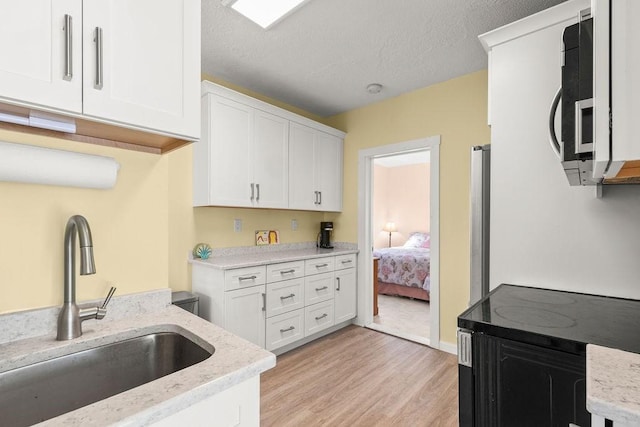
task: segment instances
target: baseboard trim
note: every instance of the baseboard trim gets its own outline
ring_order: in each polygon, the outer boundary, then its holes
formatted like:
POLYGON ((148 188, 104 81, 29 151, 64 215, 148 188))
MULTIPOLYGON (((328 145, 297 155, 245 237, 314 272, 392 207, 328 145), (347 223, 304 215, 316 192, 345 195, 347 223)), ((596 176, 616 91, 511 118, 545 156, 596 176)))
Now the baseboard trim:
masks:
POLYGON ((457 355, 457 344, 440 341, 439 349, 448 353, 455 355, 457 355))

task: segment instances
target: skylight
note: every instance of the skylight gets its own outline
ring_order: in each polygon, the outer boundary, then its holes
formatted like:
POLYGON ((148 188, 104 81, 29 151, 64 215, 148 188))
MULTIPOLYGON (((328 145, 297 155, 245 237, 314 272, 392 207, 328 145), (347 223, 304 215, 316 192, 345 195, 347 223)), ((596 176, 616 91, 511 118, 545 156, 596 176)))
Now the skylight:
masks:
POLYGON ((263 28, 267 29, 274 24, 282 19, 308 0, 222 0, 222 4, 226 6, 230 6, 235 10, 256 23, 263 28))

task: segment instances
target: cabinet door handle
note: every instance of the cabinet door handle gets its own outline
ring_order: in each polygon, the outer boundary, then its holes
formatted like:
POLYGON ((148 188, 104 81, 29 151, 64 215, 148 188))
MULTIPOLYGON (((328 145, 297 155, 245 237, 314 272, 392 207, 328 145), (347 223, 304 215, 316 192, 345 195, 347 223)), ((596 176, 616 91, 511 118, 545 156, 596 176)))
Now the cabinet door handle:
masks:
POLYGON ((340 291, 341 284, 340 279, 340 277, 338 277, 336 278, 337 282, 337 286, 336 290, 339 291, 340 291))
POLYGON ((103 35, 102 28, 96 26, 94 39, 96 46, 96 73, 95 77, 94 88, 100 90, 103 88, 103 35))
POLYGON ((266 293, 263 293, 261 294, 263 303, 262 310, 263 312, 266 311, 266 293))
POLYGON ((316 264, 315 267, 319 269, 319 268, 323 268, 328 266, 328 264, 326 263, 322 264, 316 264))
POLYGON ((239 281, 250 280, 254 280, 258 277, 256 275, 252 275, 252 276, 239 277, 238 279, 239 281))
POLYGON ((259 184, 256 184, 256 188, 257 192, 256 201, 259 201, 260 197, 260 188, 259 184))
POLYGON ((283 270, 279 273, 282 275, 295 273, 295 269, 292 269, 288 270, 283 270))
POLYGON ((285 296, 281 296, 280 299, 283 300, 290 298, 296 297, 294 296, 296 295, 292 293, 289 295, 285 296))
POLYGON ((320 288, 315 288, 315 290, 319 292, 320 291, 328 289, 328 286, 324 286, 320 288))
POLYGON ((318 196, 319 192, 318 191, 314 191, 315 198, 314 203, 316 205, 320 204, 319 203, 318 200, 318 196))
POLYGON ((327 317, 328 315, 329 314, 325 313, 323 315, 316 317, 315 316, 315 320, 320 320, 327 317))
POLYGON ((250 200, 253 201, 254 199, 254 183, 252 183, 250 184, 251 190, 251 195, 250 200))
POLYGON ((319 200, 318 204, 321 205, 322 203, 322 193, 323 192, 319 191, 318 190, 319 200))
POLYGON ((294 326, 290 326, 289 328, 284 329, 280 329, 280 332, 283 333, 290 331, 295 330, 295 327, 294 326))
POLYGON ((65 69, 63 77, 64 80, 69 81, 73 78, 73 64, 72 37, 72 16, 65 13, 64 22, 65 44, 65 69))

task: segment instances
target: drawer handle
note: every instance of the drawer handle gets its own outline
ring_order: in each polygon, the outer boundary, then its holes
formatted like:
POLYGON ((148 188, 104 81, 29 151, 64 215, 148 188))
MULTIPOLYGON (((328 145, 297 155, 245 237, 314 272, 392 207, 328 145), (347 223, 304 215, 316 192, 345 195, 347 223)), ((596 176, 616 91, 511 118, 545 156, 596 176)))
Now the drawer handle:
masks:
POLYGON ((258 277, 254 275, 253 276, 239 277, 238 279, 239 281, 250 280, 254 280, 258 277))
POLYGON ((315 288, 315 290, 319 292, 320 291, 328 289, 328 286, 326 286, 319 288, 315 288))
POLYGON ((341 264, 347 264, 352 262, 352 260, 350 259, 348 260, 344 260, 340 261, 343 263, 341 264))
POLYGON ((325 313, 323 315, 316 317, 315 316, 315 320, 317 320, 317 321, 327 317, 328 315, 329 314, 325 313))
POLYGON ((337 282, 337 286, 336 291, 340 291, 341 290, 341 286, 340 277, 338 277, 336 278, 337 282))
POLYGON ((285 296, 281 296, 280 299, 283 300, 290 298, 296 297, 294 296, 296 295, 292 293, 289 295, 285 296))
POLYGON ((262 300, 263 304, 262 309, 263 312, 266 312, 266 293, 262 293, 261 296, 262 296, 262 300))
POLYGON ((292 269, 288 270, 283 270, 279 273, 282 275, 286 274, 290 274, 295 273, 295 269, 292 269))
POLYGON ((290 326, 289 328, 284 329, 280 329, 280 332, 283 333, 288 332, 296 329, 295 328, 294 326, 290 326))
POLYGON ((316 264, 315 267, 317 268, 321 268, 326 267, 329 265, 326 263, 322 264, 316 264))

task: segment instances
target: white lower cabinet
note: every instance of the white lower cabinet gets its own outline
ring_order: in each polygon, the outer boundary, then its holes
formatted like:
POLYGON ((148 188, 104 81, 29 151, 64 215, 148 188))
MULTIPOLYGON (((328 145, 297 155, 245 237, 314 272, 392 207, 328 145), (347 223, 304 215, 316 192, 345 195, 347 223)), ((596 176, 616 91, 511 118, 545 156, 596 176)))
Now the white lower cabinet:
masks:
POLYGON ((192 289, 200 298, 199 309, 201 316, 237 335, 271 351, 307 338, 331 327, 348 321, 356 317, 356 254, 347 254, 230 269, 220 269, 203 262, 194 262, 192 272, 192 289))
POLYGON ((208 426, 212 425, 224 427, 238 426, 247 427, 260 425, 260 376, 256 376, 192 405, 159 421, 151 424, 155 427, 194 426, 208 426))
POLYGON ((356 315, 356 298, 357 300, 356 277, 355 268, 351 268, 349 269, 335 272, 335 291, 334 295, 335 321, 336 324, 354 318, 356 315))
POLYGON ((265 346, 265 337, 264 333, 265 323, 265 307, 266 289, 265 285, 261 285, 232 291, 225 292, 225 329, 261 347, 265 346))
POLYGON ((275 316, 266 320, 266 349, 270 351, 294 342, 305 337, 305 322, 305 309, 299 309, 290 312, 275 316))
POLYGON ((305 307, 305 338, 330 327, 334 325, 334 302, 332 300, 320 303, 305 307))

